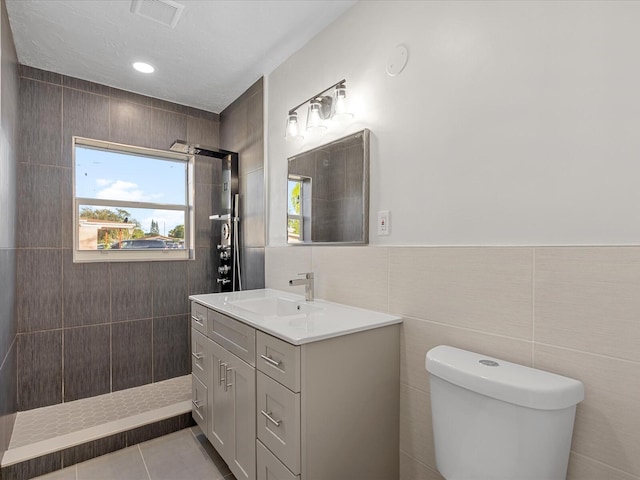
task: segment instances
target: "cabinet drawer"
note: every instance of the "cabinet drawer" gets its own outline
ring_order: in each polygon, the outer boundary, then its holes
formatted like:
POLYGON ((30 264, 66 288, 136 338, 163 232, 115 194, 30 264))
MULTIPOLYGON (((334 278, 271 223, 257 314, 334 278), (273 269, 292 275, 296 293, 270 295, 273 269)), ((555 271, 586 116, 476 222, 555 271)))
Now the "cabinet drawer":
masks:
POLYGON ((260 441, 256 440, 257 448, 257 480, 299 480, 301 475, 295 475, 266 448, 260 441))
POLYGON ((207 334, 207 321, 208 309, 205 307, 195 302, 191 302, 191 326, 198 331, 205 335, 207 334))
POLYGON ((231 318, 212 310, 208 310, 208 336, 232 353, 251 365, 255 367, 255 329, 231 318))
POLYGON ((300 347, 291 344, 257 330, 256 335, 256 348, 257 352, 256 363, 257 368, 267 375, 295 392, 300 392, 300 347))
POLYGON ((200 379, 200 381, 206 384, 208 383, 210 364, 210 349, 209 344, 211 341, 201 333, 193 328, 191 331, 192 335, 191 350, 192 374, 200 379))
POLYGON ((257 371, 257 400, 256 404, 257 420, 257 437, 272 452, 295 474, 300 474, 300 445, 301 441, 300 402, 300 394, 291 391, 274 380, 257 371))
POLYGON ((192 415, 197 424, 199 425, 203 432, 207 432, 207 406, 208 392, 207 388, 196 376, 192 375, 192 415))

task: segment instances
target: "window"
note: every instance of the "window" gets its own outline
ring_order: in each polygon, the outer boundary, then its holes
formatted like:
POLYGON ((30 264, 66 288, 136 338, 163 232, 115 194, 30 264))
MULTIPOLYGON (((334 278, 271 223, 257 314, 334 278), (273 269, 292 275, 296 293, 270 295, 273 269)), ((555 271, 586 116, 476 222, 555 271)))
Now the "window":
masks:
POLYGON ((192 190, 193 156, 177 153, 118 144, 77 137, 73 137, 74 211, 74 262, 109 261, 184 260, 193 257, 192 231, 193 219, 193 194, 192 190))

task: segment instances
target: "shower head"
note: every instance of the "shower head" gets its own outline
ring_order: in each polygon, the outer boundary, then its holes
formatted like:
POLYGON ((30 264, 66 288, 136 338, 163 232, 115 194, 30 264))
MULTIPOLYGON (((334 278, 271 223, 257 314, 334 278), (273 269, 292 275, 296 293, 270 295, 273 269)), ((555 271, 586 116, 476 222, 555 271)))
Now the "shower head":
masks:
POLYGON ((195 155, 200 155, 217 158, 223 158, 233 152, 230 152, 213 147, 205 146, 197 144, 190 144, 183 140, 176 140, 170 148, 170 150, 186 154, 195 155))

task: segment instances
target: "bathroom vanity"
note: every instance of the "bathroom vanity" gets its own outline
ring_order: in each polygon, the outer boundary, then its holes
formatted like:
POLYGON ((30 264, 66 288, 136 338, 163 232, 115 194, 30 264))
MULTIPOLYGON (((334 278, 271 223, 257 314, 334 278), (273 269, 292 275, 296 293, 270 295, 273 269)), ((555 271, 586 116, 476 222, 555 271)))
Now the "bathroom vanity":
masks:
POLYGON ((281 480, 374 479, 387 480, 397 478, 399 457, 399 317, 323 301, 305 302, 303 297, 275 290, 264 289, 250 291, 192 296, 192 346, 193 416, 238 479, 281 480))

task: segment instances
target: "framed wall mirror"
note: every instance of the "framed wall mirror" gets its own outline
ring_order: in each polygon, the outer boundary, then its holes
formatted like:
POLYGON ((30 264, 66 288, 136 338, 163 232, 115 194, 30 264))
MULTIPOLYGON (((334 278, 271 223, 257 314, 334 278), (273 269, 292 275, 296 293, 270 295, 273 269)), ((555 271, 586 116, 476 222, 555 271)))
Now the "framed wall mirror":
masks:
POLYGON ((365 129, 330 143, 288 158, 287 225, 287 233, 288 243, 296 245, 315 244, 368 244, 369 190, 369 145, 370 131, 365 129))

